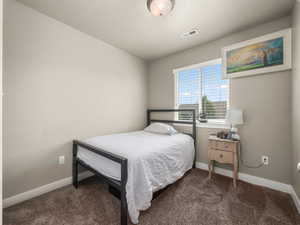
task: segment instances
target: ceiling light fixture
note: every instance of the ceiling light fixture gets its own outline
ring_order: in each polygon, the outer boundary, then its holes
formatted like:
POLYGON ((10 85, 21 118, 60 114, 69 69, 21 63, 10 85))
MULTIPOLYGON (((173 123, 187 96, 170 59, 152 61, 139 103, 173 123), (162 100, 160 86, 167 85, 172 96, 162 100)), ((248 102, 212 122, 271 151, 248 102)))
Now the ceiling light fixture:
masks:
POLYGON ((175 2, 175 0, 147 0, 147 5, 148 9, 151 13, 152 15, 157 16, 163 16, 168 14, 169 13, 170 13, 174 6, 175 2))

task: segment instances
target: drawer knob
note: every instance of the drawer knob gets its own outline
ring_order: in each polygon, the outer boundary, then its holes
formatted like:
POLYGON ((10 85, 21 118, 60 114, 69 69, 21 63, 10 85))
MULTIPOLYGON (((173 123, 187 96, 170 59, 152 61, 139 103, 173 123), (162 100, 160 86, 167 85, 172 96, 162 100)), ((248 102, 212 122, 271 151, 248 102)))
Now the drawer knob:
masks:
POLYGON ((223 158, 223 154, 220 154, 220 158, 223 158))

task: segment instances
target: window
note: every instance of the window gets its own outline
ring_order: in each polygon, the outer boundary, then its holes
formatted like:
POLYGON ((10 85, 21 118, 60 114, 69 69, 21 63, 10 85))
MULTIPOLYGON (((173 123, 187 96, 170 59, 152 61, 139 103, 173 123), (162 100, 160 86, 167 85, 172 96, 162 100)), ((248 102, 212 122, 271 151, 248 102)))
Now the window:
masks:
MULTIPOLYGON (((196 109, 196 119, 207 121, 213 123, 224 123, 225 121, 226 113, 229 106, 229 89, 230 81, 222 79, 222 70, 221 59, 219 59, 180 69, 173 70, 176 77, 176 108, 181 109, 196 109)), ((181 112, 177 115, 179 120, 192 120, 192 113, 181 112)))

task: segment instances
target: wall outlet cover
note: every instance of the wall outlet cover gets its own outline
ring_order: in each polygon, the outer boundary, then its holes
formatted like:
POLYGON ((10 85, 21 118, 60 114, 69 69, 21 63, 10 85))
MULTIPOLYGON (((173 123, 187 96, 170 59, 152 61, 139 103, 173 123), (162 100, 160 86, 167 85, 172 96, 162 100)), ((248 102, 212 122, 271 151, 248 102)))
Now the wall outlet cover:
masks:
POLYGON ((64 164, 65 162, 65 156, 59 156, 59 159, 58 160, 60 165, 64 164))
POLYGON ((262 156, 262 162, 264 165, 268 165, 269 163, 269 157, 267 156, 262 156))

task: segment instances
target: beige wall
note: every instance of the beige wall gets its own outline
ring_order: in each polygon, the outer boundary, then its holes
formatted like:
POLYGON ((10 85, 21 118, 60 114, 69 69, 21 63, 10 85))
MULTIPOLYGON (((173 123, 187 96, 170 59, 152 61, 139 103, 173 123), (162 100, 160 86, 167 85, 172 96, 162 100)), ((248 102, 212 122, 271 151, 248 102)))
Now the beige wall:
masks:
MULTIPOLYGON (((220 57, 220 49, 224 46, 286 28, 291 26, 291 18, 288 17, 241 32, 223 38, 149 63, 148 87, 146 81, 147 67, 143 61, 125 52, 89 36, 22 5, 14 0, 5 0, 4 53, 4 150, 3 154, 4 184, 4 198, 44 185, 71 175, 71 140, 75 138, 84 138, 92 136, 139 129, 145 125, 146 98, 148 89, 148 106, 152 108, 174 108, 174 83, 172 69, 220 57), (66 165, 58 165, 58 155, 66 155, 66 165)), ((294 166, 290 164, 291 154, 291 125, 290 121, 291 97, 291 71, 275 73, 232 80, 231 90, 231 106, 245 110, 246 123, 240 130, 242 138, 244 158, 251 164, 258 164, 262 155, 269 155, 271 165, 258 169, 249 169, 241 167, 242 172, 291 184, 292 178, 290 172, 294 166)), ((198 162, 207 162, 207 136, 216 129, 198 128, 198 162)), ((294 154, 299 153, 299 140, 294 138, 294 154)), ((299 174, 295 173, 294 178, 295 187, 299 188, 299 174)), ((298 119, 299 111, 294 107, 294 125, 298 119)), ((299 27, 299 17, 294 16, 294 25, 299 27)), ((300 126, 294 126, 294 137, 299 132, 300 126)), ((299 90, 294 87, 293 96, 299 96, 299 90)), ((294 81, 299 83, 294 69, 294 81)))
MULTIPOLYGON (((258 76, 254 76, 232 80, 231 91, 231 106, 245 110, 245 125, 239 130, 242 138, 244 159, 251 164, 258 165, 261 161, 261 156, 266 155, 270 157, 270 165, 257 169, 249 169, 241 166, 240 171, 257 176, 266 178, 286 183, 291 183, 291 125, 290 121, 291 99, 291 71, 286 71, 258 76)), ((291 26, 291 17, 286 17, 245 31, 233 34, 222 39, 207 43, 179 53, 168 56, 152 62, 149 67, 150 72, 148 80, 148 103, 150 108, 170 108, 174 107, 174 77, 172 73, 173 69, 221 57, 221 48, 225 46, 229 45, 283 29, 291 26)), ((207 140, 209 133, 217 131, 213 129, 198 128, 198 161, 207 163, 207 140)))
POLYGON ((300 173, 297 172, 296 167, 298 162, 300 162, 300 137, 299 139, 300 133, 300 106, 299 102, 300 96, 300 4, 299 2, 295 4, 295 8, 293 14, 293 26, 294 34, 293 38, 294 42, 293 49, 294 50, 293 61, 292 90, 292 121, 293 143, 293 158, 294 160, 292 165, 293 183, 295 190, 300 198, 300 173))
POLYGON ((142 128, 145 123, 147 92, 146 77, 147 69, 145 63, 139 59, 123 51, 91 37, 22 5, 13 0, 6 0, 5 4, 4 51, 4 147, 4 198, 71 176, 71 142, 75 137, 79 139, 116 132, 136 130, 142 128), (66 165, 58 165, 58 155, 66 155, 66 165))

